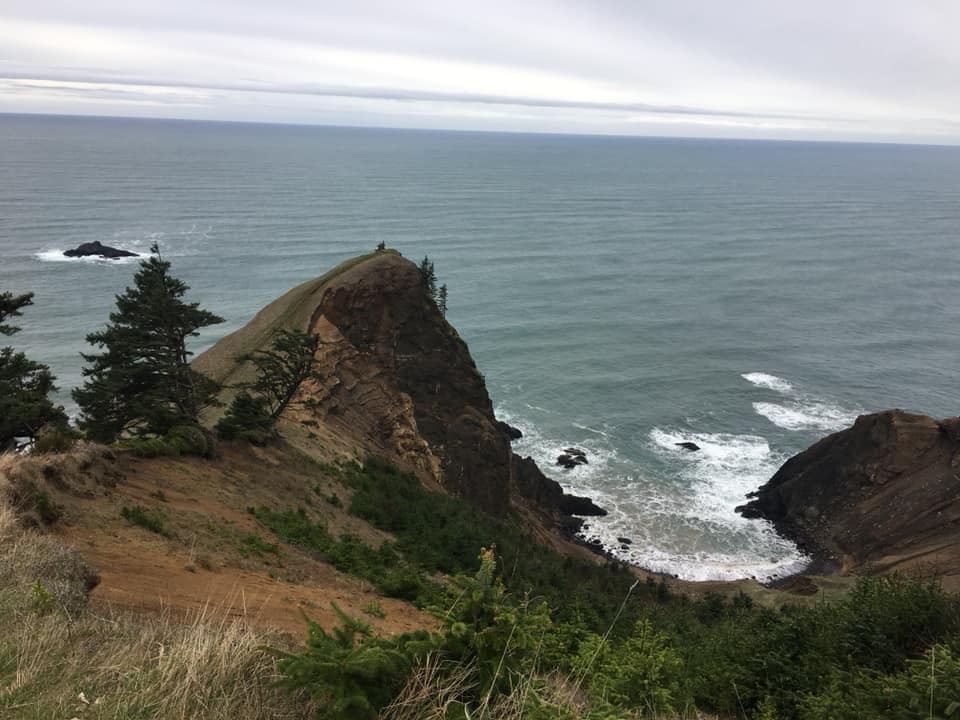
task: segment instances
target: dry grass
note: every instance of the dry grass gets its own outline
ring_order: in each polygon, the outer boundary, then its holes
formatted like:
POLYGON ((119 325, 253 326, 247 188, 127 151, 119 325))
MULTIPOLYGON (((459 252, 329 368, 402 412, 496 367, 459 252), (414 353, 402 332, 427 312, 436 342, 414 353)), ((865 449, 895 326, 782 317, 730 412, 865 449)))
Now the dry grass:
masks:
POLYGON ((276 687, 276 659, 265 647, 281 641, 251 628, 242 618, 215 620, 203 611, 186 624, 167 617, 145 617, 126 614, 97 615, 83 607, 91 571, 78 554, 43 534, 21 527, 10 505, 0 502, 0 718, 9 719, 79 718, 84 720, 159 719, 257 720, 310 717, 310 704, 276 687))

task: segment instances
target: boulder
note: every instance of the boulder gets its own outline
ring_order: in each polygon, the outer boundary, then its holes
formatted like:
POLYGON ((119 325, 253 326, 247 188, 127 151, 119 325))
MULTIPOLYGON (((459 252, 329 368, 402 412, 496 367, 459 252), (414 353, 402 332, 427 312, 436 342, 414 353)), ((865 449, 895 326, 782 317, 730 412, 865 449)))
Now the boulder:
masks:
POLYGON ((684 442, 676 443, 676 447, 677 446, 689 451, 698 451, 702 448, 694 442, 686 441, 684 442))

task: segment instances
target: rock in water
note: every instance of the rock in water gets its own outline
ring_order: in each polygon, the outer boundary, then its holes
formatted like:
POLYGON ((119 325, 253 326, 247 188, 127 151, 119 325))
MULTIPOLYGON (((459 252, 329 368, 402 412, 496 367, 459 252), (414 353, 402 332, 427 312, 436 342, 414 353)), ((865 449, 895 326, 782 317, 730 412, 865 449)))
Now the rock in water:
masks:
POLYGON ((677 446, 690 451, 698 451, 701 449, 700 446, 693 442, 686 441, 686 442, 675 443, 677 446))
POLYGON ((557 457, 556 464, 568 470, 576 467, 580 465, 588 464, 585 450, 573 447, 564 449, 562 454, 557 457))
POLYGON ((101 257, 107 259, 117 259, 127 257, 139 257, 138 253, 123 250, 104 245, 98 241, 88 243, 84 243, 74 249, 65 251, 63 254, 67 257, 101 257))

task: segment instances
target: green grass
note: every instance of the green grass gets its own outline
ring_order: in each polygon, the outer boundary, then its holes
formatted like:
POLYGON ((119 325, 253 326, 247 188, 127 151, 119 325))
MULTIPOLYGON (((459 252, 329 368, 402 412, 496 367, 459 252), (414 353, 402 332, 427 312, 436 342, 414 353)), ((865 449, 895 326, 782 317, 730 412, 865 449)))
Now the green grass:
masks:
POLYGON ((242 536, 238 543, 239 551, 242 556, 247 557, 253 555, 262 556, 267 554, 280 555, 279 545, 276 543, 270 543, 257 533, 247 533, 242 536))
POLYGON ((168 536, 169 532, 165 527, 165 518, 159 510, 151 510, 143 508, 139 504, 132 507, 124 506, 121 511, 121 516, 129 522, 156 534, 168 536))

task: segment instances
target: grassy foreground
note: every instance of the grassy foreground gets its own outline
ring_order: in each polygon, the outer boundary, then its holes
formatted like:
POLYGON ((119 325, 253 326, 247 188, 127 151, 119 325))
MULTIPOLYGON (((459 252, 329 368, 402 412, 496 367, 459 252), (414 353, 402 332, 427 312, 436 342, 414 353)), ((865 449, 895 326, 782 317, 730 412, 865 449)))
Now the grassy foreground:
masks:
POLYGON ((488 518, 445 494, 430 491, 387 464, 373 459, 363 465, 317 466, 318 475, 335 475, 350 492, 347 511, 390 537, 374 547, 357 536, 337 534, 309 509, 317 495, 300 507, 251 508, 270 544, 284 542, 290 552, 306 551, 374 584, 386 596, 402 597, 434 612, 433 628, 386 637, 375 635, 364 620, 341 613, 339 625, 327 629, 311 622, 306 645, 255 631, 241 618, 220 621, 202 613, 188 622, 162 618, 97 613, 86 607, 85 595, 95 576, 82 558, 47 535, 21 527, 10 508, 0 504, 0 718, 273 718, 499 720, 607 720, 646 717, 665 719, 718 717, 751 720, 852 720, 856 718, 960 718, 960 602, 933 583, 897 578, 862 579, 844 599, 807 606, 760 607, 745 596, 679 597, 657 582, 639 583, 621 566, 580 561, 535 545, 520 524, 488 518))

